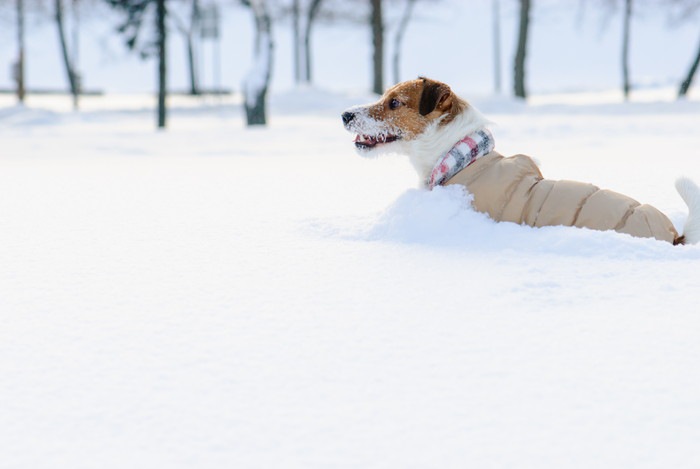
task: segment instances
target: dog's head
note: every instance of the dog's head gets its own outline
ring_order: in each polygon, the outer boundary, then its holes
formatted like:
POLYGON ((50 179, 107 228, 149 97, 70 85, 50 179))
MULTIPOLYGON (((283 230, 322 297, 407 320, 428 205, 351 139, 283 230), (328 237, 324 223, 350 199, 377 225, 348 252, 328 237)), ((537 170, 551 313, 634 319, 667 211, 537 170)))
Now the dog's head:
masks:
POLYGON ((345 128, 356 135, 354 142, 357 150, 364 154, 373 153, 380 149, 393 152, 393 146, 398 142, 409 142, 420 137, 428 128, 447 125, 464 110, 466 103, 453 93, 448 85, 431 79, 421 78, 398 84, 386 91, 376 103, 353 107, 341 114, 345 128))

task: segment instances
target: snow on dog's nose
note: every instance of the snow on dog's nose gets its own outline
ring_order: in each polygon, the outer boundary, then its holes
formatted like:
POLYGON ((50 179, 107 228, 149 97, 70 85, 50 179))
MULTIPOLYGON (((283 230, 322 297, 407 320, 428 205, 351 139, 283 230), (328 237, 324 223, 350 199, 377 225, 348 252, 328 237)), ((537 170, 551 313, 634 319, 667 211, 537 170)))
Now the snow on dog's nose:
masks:
POLYGON ((400 131, 387 124, 385 121, 377 119, 369 114, 373 105, 355 106, 343 112, 341 116, 343 121, 344 126, 347 130, 355 135, 354 142, 356 149, 363 153, 396 141, 401 138, 400 131))

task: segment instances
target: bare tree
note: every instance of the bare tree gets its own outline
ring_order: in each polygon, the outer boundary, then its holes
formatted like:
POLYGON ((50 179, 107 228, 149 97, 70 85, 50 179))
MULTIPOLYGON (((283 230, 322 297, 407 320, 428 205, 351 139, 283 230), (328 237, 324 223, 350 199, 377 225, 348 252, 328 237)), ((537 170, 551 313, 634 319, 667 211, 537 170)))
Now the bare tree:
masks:
POLYGON ((384 64, 383 52, 384 46, 384 27, 382 17, 382 0, 371 0, 371 9, 370 22, 372 30, 373 60, 373 92, 377 94, 382 94, 384 90, 383 68, 384 64))
POLYGON ((255 28, 255 43, 253 65, 244 80, 243 88, 245 96, 244 101, 248 126, 259 125, 266 125, 266 99, 272 72, 273 56, 272 22, 266 0, 242 0, 243 4, 248 6, 252 9, 255 28))
POLYGON ((499 0, 492 0, 493 37, 494 71, 494 90, 496 94, 501 94, 501 65, 500 24, 500 9, 499 0))
POLYGON ((166 15, 167 13, 165 3, 166 0, 156 0, 156 35, 158 62, 158 121, 158 128, 164 128, 166 124, 167 72, 166 63, 167 52, 166 48, 167 40, 166 15))
POLYGON ((13 77, 17 85, 19 102, 23 101, 26 95, 26 70, 25 25, 28 21, 32 24, 40 24, 48 19, 55 24, 58 38, 57 44, 61 62, 63 66, 68 87, 73 99, 73 106, 77 109, 81 89, 80 76, 77 69, 80 13, 84 4, 90 4, 94 7, 98 0, 36 0, 32 1, 22 0, 12 0, 12 2, 0 2, 1 5, 13 3, 16 9, 18 54, 18 59, 14 64, 13 77))
POLYGON ((157 110, 157 128, 165 128, 167 118, 167 61, 167 52, 166 48, 167 38, 166 18, 167 18, 166 0, 106 0, 109 5, 123 12, 126 16, 125 21, 116 29, 121 33, 126 35, 126 44, 129 49, 139 49, 143 58, 153 55, 157 55, 157 68, 158 84, 157 99, 158 103, 157 110), (147 41, 143 44, 139 44, 139 34, 148 15, 152 11, 155 22, 155 40, 147 41))
POLYGON ((194 41, 195 37, 199 30, 200 11, 199 0, 190 0, 191 4, 189 19, 187 23, 171 11, 170 16, 173 20, 177 30, 184 38, 186 46, 186 54, 188 67, 189 91, 189 95, 199 95, 200 93, 196 68, 196 62, 194 41))
POLYGON ((406 2, 402 16, 400 20, 394 36, 394 42, 393 57, 392 61, 393 65, 393 77, 394 83, 400 82, 400 59, 401 47, 405 32, 410 21, 413 10, 416 0, 406 0, 406 2))
POLYGON ((293 0, 291 12, 292 14, 292 41, 293 51, 294 79, 296 84, 301 83, 301 64, 300 23, 300 15, 301 13, 300 0, 293 0))
MULTIPOLYGON (((668 0, 669 5, 672 13, 676 18, 671 21, 674 23, 695 19, 700 11, 700 0, 668 0)), ((691 86, 697 71, 700 65, 700 42, 693 58, 689 68, 679 86, 678 97, 682 98, 686 96, 691 86)))
MULTIPOLYGON (((597 0, 597 3, 602 5, 606 20, 611 17, 617 12, 618 7, 622 7, 622 35, 620 60, 621 80, 621 87, 625 101, 629 99, 630 94, 633 88, 633 83, 630 64, 631 36, 632 19, 638 10, 640 5, 651 5, 652 1, 618 0, 597 0)), ((660 0, 659 4, 665 6, 664 3, 670 1, 678 1, 676 0, 660 0)))
MULTIPOLYGON (((371 22, 371 2, 367 0, 268 0, 268 8, 275 21, 290 18, 292 33, 293 71, 295 84, 310 84, 313 80, 313 51, 311 45, 314 27, 321 22, 332 24, 345 23, 364 27, 371 22)), ((250 6, 250 0, 239 0, 244 5, 250 6)))
POLYGON ((17 87, 17 95, 19 103, 24 103, 25 97, 25 44, 24 35, 25 27, 24 0, 16 0, 16 4, 18 52, 18 58, 16 63, 15 76, 17 87))
POLYGON ((622 63, 622 76, 623 82, 622 87, 625 100, 629 99, 630 88, 629 65, 629 49, 630 27, 632 12, 632 0, 625 0, 623 19, 623 30, 622 53, 621 59, 622 63))
POLYGON ((688 92, 700 63, 700 45, 699 43, 695 57, 687 74, 686 75, 679 88, 678 96, 682 97, 686 96, 688 92))
POLYGON ((310 0, 303 2, 300 0, 293 0, 291 9, 293 37, 294 69, 295 82, 298 84, 303 83, 308 84, 312 82, 312 72, 311 59, 312 55, 311 46, 311 35, 313 26, 319 16, 324 0, 310 0))
POLYGON ((530 18, 531 0, 519 0, 520 7, 518 39, 514 64, 514 92, 515 96, 520 98, 525 99, 527 95, 525 84, 525 63, 527 48, 527 43, 530 18))
POLYGON ((73 96, 73 104, 75 109, 78 109, 79 89, 78 77, 69 54, 65 31, 63 0, 54 0, 54 17, 56 22, 63 63, 72 96, 73 96))
POLYGON ((302 52, 301 56, 303 68, 302 82, 308 83, 312 83, 311 50, 311 37, 312 27, 319 13, 323 0, 311 0, 310 4, 307 10, 306 20, 303 31, 302 52))

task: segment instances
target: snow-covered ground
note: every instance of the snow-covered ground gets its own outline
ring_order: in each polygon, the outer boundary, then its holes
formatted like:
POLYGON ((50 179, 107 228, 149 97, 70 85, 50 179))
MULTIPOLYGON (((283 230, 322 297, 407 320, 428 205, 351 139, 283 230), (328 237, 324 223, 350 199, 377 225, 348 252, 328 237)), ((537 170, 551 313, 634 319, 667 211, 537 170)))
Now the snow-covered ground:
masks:
MULTIPOLYGON (((459 189, 421 190, 405 157, 358 158, 339 120, 341 110, 366 98, 307 91, 275 96, 269 129, 244 129, 239 101, 177 106, 168 132, 153 132, 154 116, 135 100, 93 101, 80 115, 61 111, 64 104, 36 101, 27 109, 0 106, 0 468, 406 468, 696 468, 700 461, 700 246, 678 246, 616 234, 557 227, 539 229, 495 223, 470 209, 459 189)), ((525 152, 538 158, 545 176, 590 181, 658 206, 681 228, 686 209, 673 188, 674 177, 685 174, 700 180, 700 101, 666 102, 650 99, 622 105, 601 94, 592 105, 574 96, 562 105, 542 96, 529 106, 489 98, 474 101, 493 121, 497 147, 503 153, 525 152)))

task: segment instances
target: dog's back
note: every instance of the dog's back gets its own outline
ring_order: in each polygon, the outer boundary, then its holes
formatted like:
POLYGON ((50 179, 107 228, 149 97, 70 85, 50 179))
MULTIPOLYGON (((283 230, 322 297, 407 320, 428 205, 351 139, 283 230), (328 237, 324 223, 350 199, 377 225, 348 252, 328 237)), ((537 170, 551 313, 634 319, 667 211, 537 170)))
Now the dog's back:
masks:
POLYGON ((644 205, 629 197, 619 193, 602 189, 592 184, 573 181, 544 179, 533 160, 524 154, 506 158, 496 152, 491 152, 458 173, 445 184, 463 184, 474 197, 474 206, 476 210, 487 213, 496 221, 508 221, 537 227, 561 225, 600 230, 612 230, 638 237, 650 237, 676 244, 680 243, 681 239, 669 218, 652 206, 644 205))

